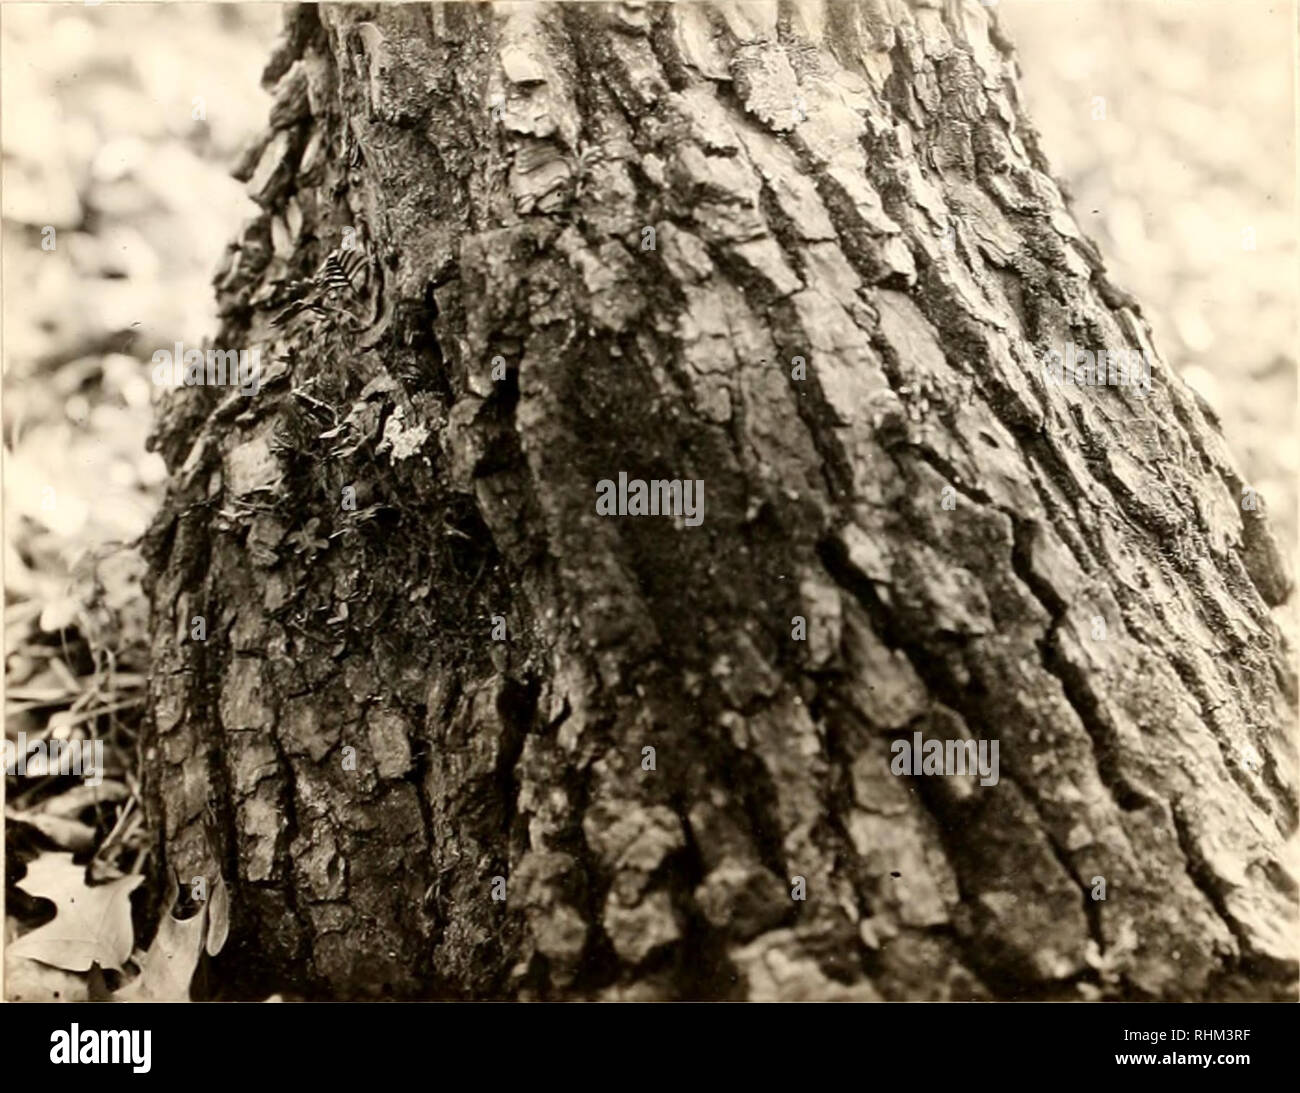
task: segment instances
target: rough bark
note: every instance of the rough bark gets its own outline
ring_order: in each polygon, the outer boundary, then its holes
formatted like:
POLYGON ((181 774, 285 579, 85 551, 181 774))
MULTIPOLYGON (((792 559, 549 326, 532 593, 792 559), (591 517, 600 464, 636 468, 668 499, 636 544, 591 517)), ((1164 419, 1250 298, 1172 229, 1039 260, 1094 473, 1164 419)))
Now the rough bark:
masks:
POLYGON ((1045 385, 1033 354, 1063 343, 1154 350, 1136 304, 1114 287, 1064 204, 1017 99, 1013 57, 980 2, 307 6, 293 11, 265 78, 277 91, 269 131, 240 168, 260 206, 219 274, 223 347, 260 346, 279 375, 256 396, 215 410, 223 393, 196 386, 171 401, 156 433, 174 480, 153 532, 154 669, 147 783, 171 866, 202 871, 205 805, 215 808, 233 903, 233 939, 216 968, 237 993, 272 986, 337 997, 1161 998, 1286 997, 1294 992, 1295 887, 1281 850, 1297 823, 1296 682, 1271 612, 1290 585, 1262 515, 1241 509, 1242 483, 1210 413, 1156 356, 1152 391, 1045 385), (372 260, 356 322, 334 316, 282 333, 268 324, 283 284, 310 274, 350 226, 372 260), (1000 741, 999 784, 890 774, 890 743, 913 734, 1000 741), (704 524, 596 515, 595 483, 619 475, 705 481, 704 524), (207 641, 188 639, 193 616, 207 618, 207 641))

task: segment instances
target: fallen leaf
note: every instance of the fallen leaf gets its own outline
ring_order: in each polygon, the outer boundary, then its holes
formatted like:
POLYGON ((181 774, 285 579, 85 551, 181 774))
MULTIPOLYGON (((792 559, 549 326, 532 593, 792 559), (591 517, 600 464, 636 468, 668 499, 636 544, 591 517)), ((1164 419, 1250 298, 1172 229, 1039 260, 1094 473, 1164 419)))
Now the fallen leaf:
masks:
POLYGON ((5 817, 14 822, 25 823, 34 828, 59 847, 69 851, 78 852, 90 849, 94 843, 95 829, 77 820, 35 812, 21 813, 6 808, 5 817))
POLYGON ((56 967, 14 954, 11 947, 5 952, 5 1000, 11 1002, 48 1002, 89 1001, 90 996, 87 982, 80 976, 56 967))
POLYGON ((86 886, 84 867, 73 865, 73 854, 49 852, 28 863, 27 873, 16 885, 32 896, 51 900, 56 905, 56 917, 50 922, 17 939, 8 949, 12 953, 68 970, 85 972, 95 961, 105 968, 119 969, 131 952, 133 935, 129 895, 145 879, 138 874, 93 887, 86 886))
POLYGON ((80 609, 80 604, 74 597, 64 597, 44 604, 39 620, 39 625, 45 632, 57 632, 70 628, 76 620, 80 609))
POLYGON ((208 904, 209 918, 206 942, 206 951, 211 956, 217 956, 224 946, 228 936, 230 904, 228 890, 222 877, 218 871, 208 904))
POLYGON ((178 920, 170 913, 179 889, 174 877, 170 882, 165 905, 166 912, 160 920, 156 936, 142 962, 140 975, 113 995, 115 1001, 190 1001, 190 985, 203 947, 208 915, 207 904, 202 905, 199 913, 188 919, 178 920))
POLYGON ((71 819, 79 815, 85 808, 102 803, 113 803, 130 797, 130 791, 121 781, 105 780, 100 785, 94 786, 85 784, 77 785, 58 795, 50 798, 37 806, 37 811, 47 814, 71 819))

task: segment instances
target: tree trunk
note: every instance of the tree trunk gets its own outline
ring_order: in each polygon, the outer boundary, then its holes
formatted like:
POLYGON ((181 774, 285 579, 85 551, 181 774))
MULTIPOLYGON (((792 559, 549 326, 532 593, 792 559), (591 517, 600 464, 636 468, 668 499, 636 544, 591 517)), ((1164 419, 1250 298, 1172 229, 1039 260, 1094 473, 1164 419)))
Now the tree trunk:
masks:
POLYGON ((1153 350, 1137 304, 1113 286, 1066 208, 1019 105, 1011 49, 976 0, 719 3, 387 5, 294 8, 264 78, 276 88, 269 130, 239 168, 260 207, 218 274, 223 348, 258 347, 268 368, 255 398, 196 385, 170 399, 154 437, 174 476, 151 536, 154 664, 146 783, 169 863, 185 878, 217 860, 232 889, 232 941, 214 969, 236 996, 290 986, 313 996, 519 998, 1277 998, 1294 996, 1296 892, 1282 849, 1297 825, 1296 681, 1270 608, 1287 598, 1290 579, 1211 414, 1155 355, 1149 389, 1048 383, 1037 361, 1053 347, 1153 350), (702 480, 703 520, 598 513, 599 481, 702 480), (999 743, 999 779, 897 774, 893 747, 921 738, 999 743), (290 285, 349 243, 366 258, 351 290, 276 327, 290 285))

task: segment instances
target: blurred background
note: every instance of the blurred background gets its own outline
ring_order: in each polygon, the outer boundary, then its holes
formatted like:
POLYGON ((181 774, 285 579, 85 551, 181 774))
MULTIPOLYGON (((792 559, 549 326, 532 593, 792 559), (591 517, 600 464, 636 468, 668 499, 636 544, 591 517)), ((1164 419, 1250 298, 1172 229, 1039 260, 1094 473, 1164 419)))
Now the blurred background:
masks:
POLYGON ((1297 289, 1294 67, 1295 3, 1258 0, 1001 0, 997 15, 1018 49, 1028 110, 1056 174, 1072 192, 1078 223, 1098 244, 1115 279, 1140 301, 1163 358, 1216 409, 1245 477, 1265 499, 1278 536, 1290 550, 1296 539, 1296 383, 1297 289), (1099 98, 1105 118, 1095 120, 1099 98))
MULTIPOLYGON (((89 854, 104 877, 136 871, 150 839, 138 812, 134 749, 147 669, 140 556, 129 546, 145 527, 163 488, 163 464, 144 450, 154 395, 147 368, 154 347, 198 344, 217 329, 210 278, 225 246, 255 209, 228 173, 244 141, 265 122, 270 102, 258 80, 280 21, 280 4, 4 4, 0 8, 0 106, 3 112, 3 385, 6 732, 63 736, 92 732, 105 739, 109 774, 95 803, 52 807, 58 779, 9 779, 6 808, 9 857, 28 838, 89 854)), ((1252 0, 1001 0, 996 15, 1019 49, 1027 105, 1057 174, 1073 193, 1080 225, 1097 241, 1116 280, 1140 300, 1165 359, 1215 407, 1247 479, 1262 493, 1284 543, 1296 539, 1296 251, 1294 207, 1293 3, 1252 0)), ((76 996, 85 984, 13 979, 10 997, 76 996)), ((37 903, 9 886, 7 938, 37 903)))
MULTIPOLYGON (((13 885, 30 858, 51 848, 91 858, 91 877, 103 880, 138 871, 150 840, 139 806, 135 743, 145 700, 147 607, 140 584, 142 561, 130 544, 143 532, 161 496, 165 471, 161 459, 145 451, 154 394, 148 368, 153 349, 180 341, 193 348, 217 330, 211 275, 225 246, 256 208, 229 172, 245 139, 266 122, 270 101, 258 83, 281 19, 278 4, 22 4, 0 3, 0 128, 3 156, 3 385, 6 734, 66 738, 91 733, 105 740, 105 781, 89 796, 76 778, 24 777, 6 779, 6 942, 52 916, 48 905, 13 885)), ((88 978, 7 952, 5 992, 9 999, 85 999, 88 978)))

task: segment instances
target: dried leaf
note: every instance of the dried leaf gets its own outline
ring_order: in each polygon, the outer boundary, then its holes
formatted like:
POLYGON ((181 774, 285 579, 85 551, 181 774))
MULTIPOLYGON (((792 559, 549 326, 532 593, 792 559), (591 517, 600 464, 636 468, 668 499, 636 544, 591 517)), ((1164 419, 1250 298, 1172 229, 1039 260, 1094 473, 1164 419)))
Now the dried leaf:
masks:
POLYGON ((38 621, 41 629, 47 632, 57 632, 70 628, 76 622, 80 606, 79 602, 74 597, 65 597, 45 603, 38 621))
POLYGON ((115 1001, 189 1001, 191 983, 203 946, 208 918, 208 906, 204 904, 197 915, 185 920, 177 920, 170 912, 179 889, 174 877, 169 884, 166 914, 161 918, 155 938, 143 960, 140 975, 113 995, 115 1001))
POLYGON ((34 828, 56 845, 75 853, 90 849, 94 845, 95 829, 74 819, 35 812, 21 813, 6 809, 5 814, 9 820, 19 823, 24 823, 34 828))
POLYGON ((221 874, 217 873, 208 904, 209 918, 206 946, 207 953, 211 956, 216 956, 224 946, 228 936, 230 905, 229 893, 221 874))
POLYGON ((81 976, 31 959, 15 955, 10 947, 5 954, 5 1000, 12 1002, 48 1002, 89 1001, 90 996, 87 983, 81 976))
POLYGON ((93 887, 86 886, 84 869, 73 864, 73 855, 68 853, 42 855, 29 864, 27 874, 16 886, 31 895, 51 900, 56 906, 56 917, 50 922, 17 939, 8 949, 12 953, 71 971, 87 971, 95 961, 105 968, 119 969, 131 953, 133 933, 129 895, 144 879, 138 874, 93 887))
POLYGON ((79 784, 62 793, 47 799, 38 806, 37 811, 48 815, 70 819, 75 818, 86 808, 96 804, 117 802, 130 797, 130 791, 123 783, 113 780, 105 780, 99 785, 79 784))

